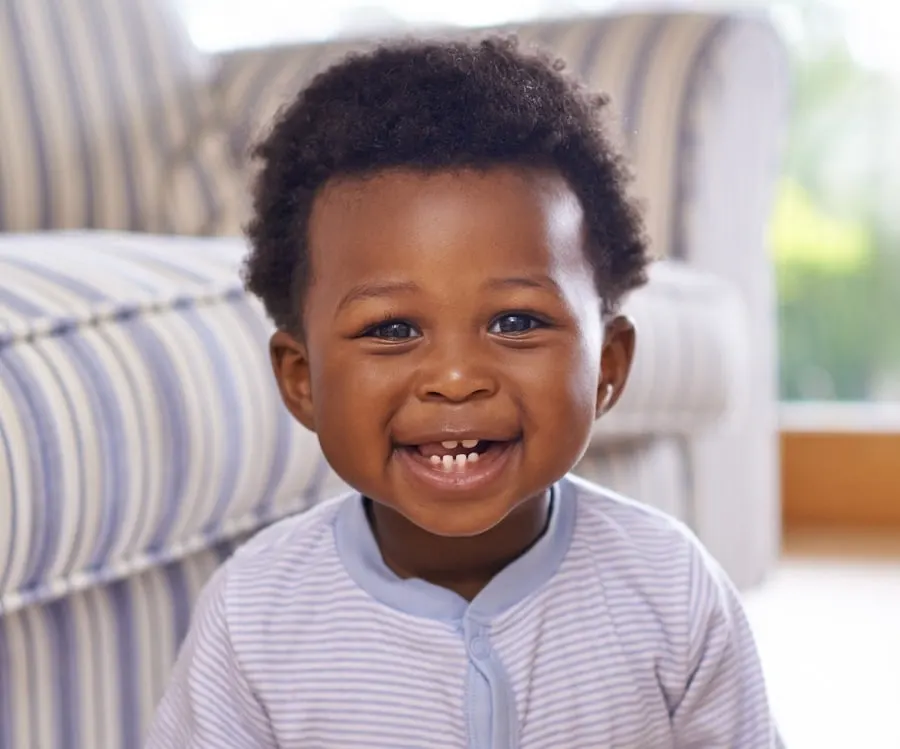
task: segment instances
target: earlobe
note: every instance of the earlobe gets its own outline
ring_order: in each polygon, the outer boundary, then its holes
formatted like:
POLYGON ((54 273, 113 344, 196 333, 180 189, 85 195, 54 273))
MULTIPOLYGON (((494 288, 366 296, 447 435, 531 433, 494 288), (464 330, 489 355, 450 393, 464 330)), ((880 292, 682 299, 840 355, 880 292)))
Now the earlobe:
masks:
POLYGON ((601 357, 601 378, 598 386, 596 416, 600 417, 611 409, 619 399, 625 387, 634 357, 636 338, 635 326, 632 320, 625 316, 617 316, 605 324, 604 341, 601 357))
POLYGON ((287 332, 279 330, 274 333, 270 340, 270 356, 274 374, 284 404, 297 421, 311 431, 315 431, 315 425, 309 361, 306 346, 287 332))
POLYGON ((610 407, 614 393, 614 386, 610 383, 601 383, 600 392, 602 394, 599 400, 598 412, 598 416, 606 412, 610 407))

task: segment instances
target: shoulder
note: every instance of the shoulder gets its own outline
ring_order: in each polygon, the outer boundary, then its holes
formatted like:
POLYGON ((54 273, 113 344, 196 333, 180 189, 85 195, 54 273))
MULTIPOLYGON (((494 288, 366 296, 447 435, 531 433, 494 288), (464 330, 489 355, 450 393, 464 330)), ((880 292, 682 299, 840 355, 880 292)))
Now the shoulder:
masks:
POLYGON ((322 539, 332 532, 334 520, 343 504, 359 495, 352 492, 347 492, 320 503, 309 509, 282 519, 268 526, 254 535, 235 552, 227 564, 234 568, 257 564, 269 564, 290 559, 296 561, 307 556, 314 550, 318 548, 322 539))
POLYGON ((280 608, 282 604, 293 599, 310 587, 321 589, 320 584, 324 578, 337 576, 342 569, 336 552, 334 538, 334 523, 340 509, 358 495, 347 493, 326 501, 304 512, 278 521, 258 533, 237 550, 222 567, 222 595, 226 614, 233 620, 265 619, 280 608))
POLYGON ((712 629, 729 630, 735 617, 741 618, 739 601, 731 581, 686 525, 673 517, 580 479, 571 479, 578 507, 574 544, 590 561, 592 573, 599 582, 608 615, 623 639, 638 639, 642 648, 652 643, 656 670, 663 686, 673 703, 685 684, 712 629))
POLYGON ((693 532, 681 521, 665 513, 578 478, 569 478, 577 503, 575 541, 589 554, 600 577, 632 591, 666 618, 691 618, 699 613, 696 609, 715 604, 720 592, 725 593, 730 584, 720 567, 701 544, 693 532))
POLYGON ((622 496, 608 489, 576 477, 571 477, 567 479, 577 502, 576 535, 587 543, 596 545, 600 543, 621 558, 622 562, 653 566, 660 557, 666 557, 671 564, 673 554, 677 556, 702 554, 702 548, 692 531, 681 521, 657 509, 622 496))

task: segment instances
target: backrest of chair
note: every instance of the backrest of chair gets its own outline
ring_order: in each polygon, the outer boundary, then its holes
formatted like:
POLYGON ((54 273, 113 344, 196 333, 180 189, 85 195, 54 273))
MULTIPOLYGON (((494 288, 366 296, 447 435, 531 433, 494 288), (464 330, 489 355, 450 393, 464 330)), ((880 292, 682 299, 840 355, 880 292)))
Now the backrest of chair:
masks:
POLYGON ((82 228, 188 233, 217 233, 222 221, 232 221, 235 211, 228 173, 232 166, 223 140, 217 136, 215 119, 204 83, 207 66, 186 35, 178 16, 166 0, 0 0, 0 184, 0 232, 82 228))

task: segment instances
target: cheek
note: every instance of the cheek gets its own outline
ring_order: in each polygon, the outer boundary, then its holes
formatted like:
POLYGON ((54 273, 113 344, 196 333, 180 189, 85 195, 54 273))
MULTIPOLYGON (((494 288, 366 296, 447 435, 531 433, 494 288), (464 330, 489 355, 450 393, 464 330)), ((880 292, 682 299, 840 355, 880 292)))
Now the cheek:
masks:
POLYGON ((589 432, 595 418, 597 394, 600 377, 600 371, 599 352, 594 352, 588 346, 578 349, 570 361, 566 371, 560 373, 566 394, 566 400, 571 410, 569 417, 573 426, 577 424, 584 430, 589 432))
POLYGON ((320 438, 325 440, 335 432, 339 432, 338 438, 355 442, 386 424, 393 409, 400 380, 398 368, 390 366, 389 362, 380 360, 367 361, 363 358, 337 355, 315 358, 311 367, 311 383, 314 412, 320 438))
POLYGON ((572 469, 584 455, 589 446, 592 431, 596 418, 597 394, 600 376, 599 352, 595 354, 586 346, 570 362, 570 366, 567 371, 560 374, 564 396, 560 399, 564 405, 559 407, 560 421, 557 449, 561 460, 569 464, 568 470, 572 469))
POLYGON ((599 346, 592 346, 589 339, 579 339, 577 344, 547 351, 542 367, 525 367, 524 377, 529 381, 529 394, 525 405, 534 415, 537 427, 541 427, 545 424, 555 424, 559 432, 565 430, 568 436, 580 441, 590 431, 595 415, 597 391, 600 375, 599 346))

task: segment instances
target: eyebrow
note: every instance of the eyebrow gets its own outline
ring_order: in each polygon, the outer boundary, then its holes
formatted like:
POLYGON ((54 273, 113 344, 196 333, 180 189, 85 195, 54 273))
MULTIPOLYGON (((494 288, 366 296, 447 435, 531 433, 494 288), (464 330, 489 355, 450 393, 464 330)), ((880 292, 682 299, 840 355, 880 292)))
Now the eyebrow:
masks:
POLYGON ((343 297, 338 305, 337 309, 340 310, 355 302, 376 298, 389 297, 394 295, 414 292, 419 290, 419 286, 411 281, 383 281, 381 282, 365 282, 357 285, 350 289, 347 294, 343 297))
MULTIPOLYGON (((341 300, 336 309, 341 310, 353 303, 370 299, 387 297, 420 291, 420 287, 412 281, 372 281, 359 284, 350 289, 341 300)), ((559 286, 551 277, 544 275, 527 275, 489 279, 483 286, 489 289, 528 288, 548 290, 554 293, 559 293, 559 286)))
POLYGON ((541 274, 509 277, 491 279, 485 283, 485 287, 493 289, 522 288, 530 288, 547 290, 556 293, 560 292, 559 285, 549 276, 541 274))

